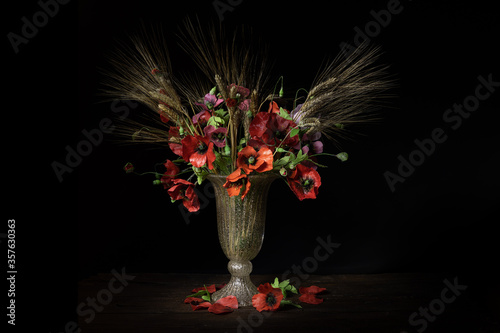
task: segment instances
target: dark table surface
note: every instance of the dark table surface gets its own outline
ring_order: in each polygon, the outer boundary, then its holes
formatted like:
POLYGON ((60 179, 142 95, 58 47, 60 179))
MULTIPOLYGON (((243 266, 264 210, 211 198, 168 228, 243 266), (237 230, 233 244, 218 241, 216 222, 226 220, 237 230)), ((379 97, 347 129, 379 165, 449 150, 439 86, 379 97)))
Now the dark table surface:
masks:
MULTIPOLYGON (((325 301, 319 305, 302 304, 302 310, 288 305, 275 312, 259 312, 253 308, 240 308, 231 313, 216 315, 204 310, 193 311, 190 305, 182 303, 192 289, 203 285, 220 284, 228 281, 229 275, 134 273, 127 273, 121 281, 109 273, 92 276, 79 282, 79 324, 83 333, 92 332, 259 332, 409 332, 500 332, 500 309, 496 295, 476 291, 455 276, 423 273, 384 274, 312 275, 304 280, 291 280, 304 286, 316 285, 328 289, 321 296, 325 301)), ((252 275, 252 281, 257 285, 275 280, 273 275, 252 275)), ((298 295, 287 298, 298 301, 298 295)))

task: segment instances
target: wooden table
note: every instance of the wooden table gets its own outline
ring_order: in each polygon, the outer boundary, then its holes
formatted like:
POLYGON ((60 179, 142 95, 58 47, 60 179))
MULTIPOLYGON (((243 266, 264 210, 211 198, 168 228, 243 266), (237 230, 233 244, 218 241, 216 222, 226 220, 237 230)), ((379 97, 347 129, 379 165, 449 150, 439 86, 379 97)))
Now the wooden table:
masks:
MULTIPOLYGON (((327 288, 327 292, 321 295, 325 302, 317 305, 303 304, 302 310, 289 306, 276 312, 259 312, 252 308, 240 308, 229 314, 216 315, 204 310, 192 311, 190 305, 182 302, 195 286, 226 283, 229 275, 130 273, 134 278, 121 283, 109 273, 96 275, 79 282, 79 303, 80 309, 79 324, 83 333, 102 332, 138 333, 173 332, 371 332, 454 332, 496 332, 500 332, 499 318, 484 310, 482 302, 475 298, 471 287, 466 290, 446 291, 447 286, 442 276, 431 274, 378 274, 356 275, 330 275, 312 276, 300 282, 304 286, 316 285, 327 288), (100 311, 95 311, 92 319, 90 303, 92 299, 98 300, 96 306, 100 311), (409 321, 413 313, 414 325, 409 321), (428 320, 423 313, 426 307, 428 320)), ((252 275, 253 282, 257 285, 275 280, 273 275, 252 275)), ((454 276, 447 276, 449 283, 454 284, 454 276)), ((298 296, 288 298, 293 300, 298 296)))

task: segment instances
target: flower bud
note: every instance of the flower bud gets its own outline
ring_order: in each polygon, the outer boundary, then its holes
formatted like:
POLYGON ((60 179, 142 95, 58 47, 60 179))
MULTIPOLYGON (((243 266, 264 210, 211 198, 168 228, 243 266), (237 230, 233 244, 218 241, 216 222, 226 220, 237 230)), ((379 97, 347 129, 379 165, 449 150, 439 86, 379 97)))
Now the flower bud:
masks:
POLYGON ((127 173, 132 173, 134 171, 134 167, 132 163, 128 162, 123 168, 126 173, 129 174, 127 173))
POLYGON ((162 184, 161 180, 157 179, 153 181, 153 185, 161 185, 162 184))
POLYGON ((279 172, 280 172, 280 175, 284 177, 288 176, 287 175, 287 170, 283 167, 282 167, 279 172))
POLYGON ((209 94, 210 92, 210 95, 215 95, 217 87, 215 86, 210 90, 209 94))
POLYGON ((342 152, 338 154, 335 156, 343 162, 347 160, 348 158, 348 154, 346 152, 342 152))

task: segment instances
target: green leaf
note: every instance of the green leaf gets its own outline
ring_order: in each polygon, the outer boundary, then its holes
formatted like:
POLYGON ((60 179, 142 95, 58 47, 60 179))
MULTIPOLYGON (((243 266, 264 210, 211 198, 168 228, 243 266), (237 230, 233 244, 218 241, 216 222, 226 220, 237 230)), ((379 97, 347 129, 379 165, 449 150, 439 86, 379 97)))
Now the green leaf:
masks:
POLYGON ((211 125, 215 127, 223 126, 224 124, 225 123, 223 118, 215 116, 211 116, 207 122, 207 125, 211 125))
POLYGON ((287 119, 288 120, 292 120, 292 118, 286 110, 281 107, 280 106, 280 111, 278 115, 283 118, 287 119))
POLYGON ((295 294, 298 294, 298 291, 295 286, 288 284, 290 285, 287 285, 285 289, 288 291, 289 291, 295 294))
POLYGON ((276 277, 274 281, 271 285, 273 288, 279 288, 279 281, 277 277, 276 277))
POLYGON ((217 116, 221 118, 223 118, 229 113, 225 110, 223 109, 219 109, 212 112, 217 116))
POLYGON ((289 284, 289 279, 288 279, 286 280, 285 280, 280 283, 279 284, 279 288, 284 288, 288 286, 289 284))
POLYGON ((200 290, 197 292, 193 294, 186 296, 189 297, 199 297, 205 295, 205 296, 210 294, 208 292, 205 288, 205 290, 200 290))
POLYGON ((300 130, 299 128, 293 128, 290 132, 290 137, 293 137, 299 134, 300 130))
POLYGON ((342 161, 342 162, 347 161, 348 158, 348 154, 346 152, 342 152, 336 155, 336 157, 342 161))
POLYGON ((290 161, 290 157, 291 156, 287 155, 273 162, 273 167, 278 170, 287 165, 290 161))
POLYGON ((229 169, 231 165, 232 161, 230 156, 224 156, 222 155, 218 152, 214 150, 214 153, 216 157, 216 159, 213 163, 214 167, 218 170, 223 174, 230 174, 229 169))
POLYGON ((205 295, 201 297, 202 299, 207 301, 210 302, 211 300, 211 299, 209 295, 205 295))

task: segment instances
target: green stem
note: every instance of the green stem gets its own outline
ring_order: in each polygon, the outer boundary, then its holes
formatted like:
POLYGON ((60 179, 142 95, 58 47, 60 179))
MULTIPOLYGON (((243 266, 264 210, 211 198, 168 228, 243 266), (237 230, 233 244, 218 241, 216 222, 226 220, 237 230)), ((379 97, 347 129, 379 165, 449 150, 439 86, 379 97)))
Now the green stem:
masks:
POLYGON ((278 84, 280 81, 281 79, 281 83, 283 87, 283 76, 280 76, 280 77, 276 83, 274 89, 273 88, 273 93, 271 101, 271 104, 274 99, 276 88, 278 84))
POLYGON ((295 96, 294 100, 293 109, 297 108, 296 107, 297 96, 300 91, 302 90, 306 92, 307 94, 309 93, 306 89, 302 88, 301 88, 297 90, 295 96))

